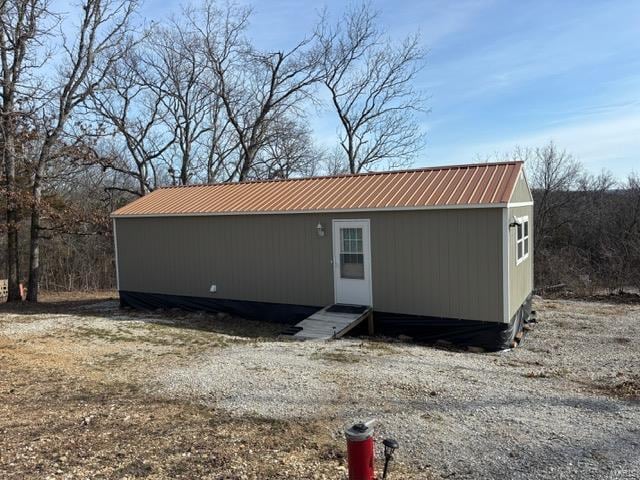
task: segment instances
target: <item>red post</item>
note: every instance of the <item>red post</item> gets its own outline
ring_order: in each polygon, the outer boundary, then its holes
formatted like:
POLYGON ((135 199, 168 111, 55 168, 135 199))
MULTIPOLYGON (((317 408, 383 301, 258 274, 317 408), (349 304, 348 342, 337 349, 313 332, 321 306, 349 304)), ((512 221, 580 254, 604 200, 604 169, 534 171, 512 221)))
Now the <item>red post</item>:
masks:
POLYGON ((358 423, 347 429, 345 433, 347 440, 347 452, 349 480, 375 480, 374 461, 373 420, 363 423, 358 423))

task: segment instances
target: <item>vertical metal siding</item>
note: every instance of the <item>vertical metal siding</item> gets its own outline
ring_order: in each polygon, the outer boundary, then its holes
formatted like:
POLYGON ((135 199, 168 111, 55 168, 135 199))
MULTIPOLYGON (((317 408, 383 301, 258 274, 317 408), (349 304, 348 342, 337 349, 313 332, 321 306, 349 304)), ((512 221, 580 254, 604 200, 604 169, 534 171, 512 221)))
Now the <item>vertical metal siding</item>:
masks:
POLYGON ((501 255, 501 209, 496 209, 379 213, 371 217, 373 285, 374 308, 383 311, 402 313, 495 321, 501 321, 502 302, 501 255))
POLYGON ((377 212, 353 214, 310 214, 142 218, 117 218, 121 290, 321 306, 334 302, 331 219, 369 218, 371 227, 373 307, 379 311, 493 321, 502 321, 501 208, 485 209, 377 212), (319 237, 315 227, 320 222, 325 227, 325 237, 319 237), (212 282, 218 286, 217 294, 209 294, 209 287, 212 282))

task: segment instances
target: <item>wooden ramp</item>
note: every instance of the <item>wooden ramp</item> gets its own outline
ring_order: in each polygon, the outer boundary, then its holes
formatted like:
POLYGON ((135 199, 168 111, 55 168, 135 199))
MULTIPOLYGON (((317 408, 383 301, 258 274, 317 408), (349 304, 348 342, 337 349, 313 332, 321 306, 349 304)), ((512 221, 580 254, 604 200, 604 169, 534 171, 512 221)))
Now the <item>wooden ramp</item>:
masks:
POLYGON ((341 337, 365 320, 369 318, 369 330, 372 335, 372 308, 367 306, 334 304, 336 305, 330 305, 314 313, 294 326, 288 328, 283 334, 292 338, 303 340, 308 339, 321 340, 341 337))

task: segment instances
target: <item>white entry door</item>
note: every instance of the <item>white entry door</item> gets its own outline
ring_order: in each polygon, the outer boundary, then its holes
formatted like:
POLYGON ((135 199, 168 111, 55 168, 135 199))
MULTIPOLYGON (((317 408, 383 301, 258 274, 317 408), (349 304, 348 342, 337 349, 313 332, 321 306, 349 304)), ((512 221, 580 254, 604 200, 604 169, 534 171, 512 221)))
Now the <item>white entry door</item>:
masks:
POLYGON ((371 259, 371 252, 369 220, 333 220, 333 256, 335 303, 372 306, 371 259))

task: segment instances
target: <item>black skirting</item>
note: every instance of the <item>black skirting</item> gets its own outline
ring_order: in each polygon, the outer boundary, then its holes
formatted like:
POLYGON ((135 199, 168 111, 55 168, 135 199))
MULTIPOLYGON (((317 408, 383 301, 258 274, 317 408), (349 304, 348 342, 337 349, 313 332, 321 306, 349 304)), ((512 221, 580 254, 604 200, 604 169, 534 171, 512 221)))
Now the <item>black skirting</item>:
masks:
POLYGON ((119 291, 121 307, 131 307, 136 309, 147 310, 177 308, 189 311, 203 311, 213 313, 225 312, 235 316, 251 320, 288 324, 296 324, 323 307, 313 306, 306 306, 259 302, 209 298, 163 294, 123 291, 119 291))
MULTIPOLYGON (((377 335, 391 336, 406 335, 419 342, 432 343, 443 341, 462 346, 477 346, 489 350, 499 350, 510 347, 515 335, 522 327, 522 322, 528 317, 530 310, 530 303, 528 299, 518 311, 510 323, 480 321, 398 314, 374 311, 374 326, 377 335)), ((297 323, 311 315, 322 307, 209 298, 124 291, 120 291, 120 305, 145 310, 176 308, 190 311, 223 312, 246 319, 279 323, 291 325, 297 323)), ((353 330, 351 334, 366 334, 367 328, 365 323, 353 330)))
MULTIPOLYGON (((395 336, 404 335, 410 337, 415 341, 431 344, 446 342, 459 346, 477 346, 489 351, 503 350, 510 347, 515 335, 522 327, 515 317, 510 324, 499 322, 492 322, 436 317, 407 315, 384 312, 374 312, 375 330, 376 334, 388 336, 395 336)), ((352 331, 355 334, 366 334, 366 325, 361 325, 352 331)))

